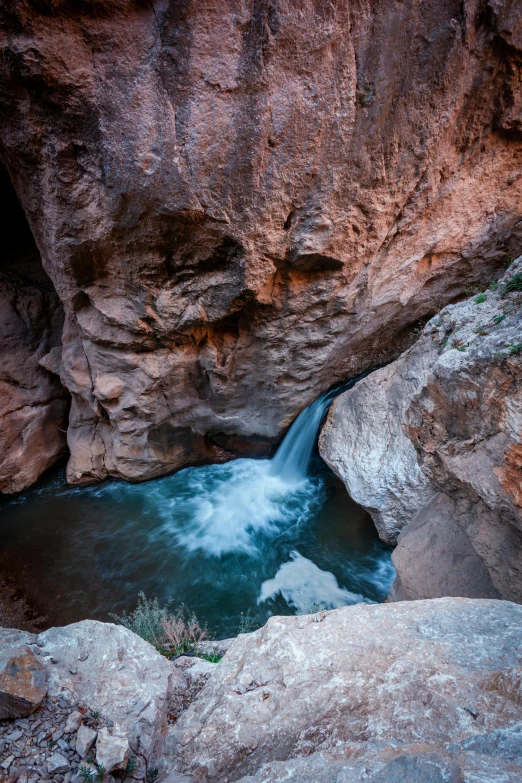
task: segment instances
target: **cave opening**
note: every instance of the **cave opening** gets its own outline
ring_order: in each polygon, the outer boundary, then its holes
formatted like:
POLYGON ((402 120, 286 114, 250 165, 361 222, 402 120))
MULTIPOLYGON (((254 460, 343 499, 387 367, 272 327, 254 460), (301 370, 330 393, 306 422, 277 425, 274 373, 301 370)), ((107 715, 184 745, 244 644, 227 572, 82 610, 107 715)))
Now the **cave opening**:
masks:
POLYGON ((0 253, 0 273, 14 283, 17 279, 21 282, 36 284, 54 290, 51 282, 42 265, 40 254, 23 208, 19 200, 6 167, 0 163, 0 197, 2 205, 0 212, 0 228, 2 239, 2 247, 0 253))

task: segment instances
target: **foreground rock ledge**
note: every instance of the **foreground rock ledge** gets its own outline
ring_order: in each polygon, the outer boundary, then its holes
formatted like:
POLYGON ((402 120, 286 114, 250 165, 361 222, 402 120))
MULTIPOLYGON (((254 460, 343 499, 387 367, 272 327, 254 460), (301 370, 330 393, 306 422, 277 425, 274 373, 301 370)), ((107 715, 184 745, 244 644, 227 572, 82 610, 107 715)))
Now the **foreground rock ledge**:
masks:
POLYGON ((259 783, 319 783, 371 781, 377 783, 464 781, 514 783, 522 779, 522 728, 521 665, 522 606, 497 600, 444 599, 383 605, 361 605, 300 617, 275 617, 254 634, 239 636, 197 699, 170 732, 165 762, 197 783, 232 781, 259 783))

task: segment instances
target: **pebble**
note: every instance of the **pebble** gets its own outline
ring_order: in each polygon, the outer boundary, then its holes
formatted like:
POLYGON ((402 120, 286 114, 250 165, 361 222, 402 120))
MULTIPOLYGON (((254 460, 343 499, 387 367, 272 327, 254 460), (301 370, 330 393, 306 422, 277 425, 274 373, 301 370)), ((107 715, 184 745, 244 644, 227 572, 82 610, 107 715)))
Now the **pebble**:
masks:
POLYGON ((78 655, 78 660, 81 661, 85 661, 87 660, 89 656, 88 652, 83 652, 78 655))

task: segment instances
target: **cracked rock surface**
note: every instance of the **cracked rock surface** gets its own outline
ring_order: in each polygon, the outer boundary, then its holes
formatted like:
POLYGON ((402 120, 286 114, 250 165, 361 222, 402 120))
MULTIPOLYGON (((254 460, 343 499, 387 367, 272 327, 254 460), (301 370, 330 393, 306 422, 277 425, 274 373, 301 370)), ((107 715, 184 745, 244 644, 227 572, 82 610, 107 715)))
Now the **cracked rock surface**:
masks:
POLYGON ((382 539, 399 543, 392 556, 398 574, 389 596, 397 600, 448 595, 501 598, 522 602, 522 257, 513 262, 500 280, 494 280, 487 291, 445 308, 427 324, 415 345, 396 361, 370 375, 334 401, 320 435, 319 446, 322 457, 343 480, 351 496, 371 513, 382 539))
POLYGON ((519 642, 522 629, 522 607, 508 602, 447 598, 382 605, 358 605, 301 617, 272 617, 263 629, 238 638, 196 700, 170 730, 166 760, 171 769, 199 783, 233 781, 247 783, 318 783, 371 781, 375 783, 436 782, 515 783, 522 775, 520 677, 522 654, 519 642))
POLYGON ((515 0, 421 0, 342 3, 161 0, 146 5, 117 0, 71 7, 20 0, 0 8, 0 153, 26 213, 46 270, 65 308, 61 358, 53 364, 73 398, 68 430, 69 482, 82 483, 112 476, 132 480, 151 478, 187 465, 241 454, 269 454, 298 411, 335 382, 399 354, 413 326, 501 267, 506 254, 515 256, 520 247, 521 18, 515 0))

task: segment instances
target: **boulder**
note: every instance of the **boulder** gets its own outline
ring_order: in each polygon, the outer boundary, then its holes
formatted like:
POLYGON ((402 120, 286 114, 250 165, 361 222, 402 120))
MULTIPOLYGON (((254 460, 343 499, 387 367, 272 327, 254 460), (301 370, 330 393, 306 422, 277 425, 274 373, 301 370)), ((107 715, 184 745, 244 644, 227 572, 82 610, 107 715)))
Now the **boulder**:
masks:
POLYGON ((47 767, 49 775, 64 774, 71 770, 71 766, 69 762, 62 754, 56 752, 51 755, 47 761, 47 767))
POLYGON ((46 672, 44 667, 29 645, 36 638, 31 634, 0 628, 0 720, 24 717, 31 714, 40 706, 47 692, 46 672))
POLYGON ((88 753, 91 749, 97 737, 97 732, 86 725, 80 725, 77 730, 75 746, 77 752, 82 759, 86 757, 88 753))
POLYGON ((263 765, 255 775, 243 777, 237 783, 333 783, 362 783, 447 783, 520 783, 521 765, 472 753, 457 754, 448 752, 418 753, 415 748, 391 759, 393 752, 376 748, 358 756, 347 753, 343 760, 341 754, 318 753, 306 758, 295 758, 288 761, 276 761, 263 765))
POLYGON ((82 714, 77 711, 73 711, 68 717, 66 723, 64 727, 64 733, 71 733, 76 732, 79 728, 81 724, 82 720, 82 714))
POLYGON ((229 459, 232 454, 270 454, 297 413, 332 384, 392 358, 408 344, 413 327, 479 282, 487 282, 520 247, 521 53, 520 17, 514 0, 436 0, 333 2, 206 0, 152 4, 100 0, 81 3, 17 2, 0 6, 0 149, 48 273, 66 312, 58 372, 72 399, 68 428, 68 481, 78 484, 114 477, 142 481, 201 461, 229 459))
POLYGON ((449 306, 428 322, 416 344, 391 365, 376 371, 334 401, 320 435, 319 446, 322 457, 343 480, 351 496, 371 513, 382 539, 398 545, 392 557, 398 574, 390 594, 391 599, 426 598, 443 596, 498 597, 522 602, 522 343, 522 322, 521 257, 512 263, 506 273, 485 292, 449 306))
POLYGON ((97 764, 105 769, 107 773, 111 773, 114 769, 122 769, 126 766, 130 752, 129 742, 127 736, 119 736, 115 732, 111 733, 108 728, 104 727, 98 733, 96 744, 96 760, 97 764))
MULTIPOLYGON (((69 700, 73 704, 79 704, 100 716, 105 722, 112 721, 115 735, 126 738, 136 748, 139 736, 142 750, 152 761, 160 751, 167 728, 167 706, 176 688, 186 689, 186 677, 149 644, 123 626, 88 620, 60 628, 52 628, 38 636, 38 642, 41 646, 41 659, 48 671, 49 695, 69 700)), ((87 728, 81 725, 77 736, 87 728)))
POLYGON ((496 780, 514 783, 522 773, 522 760, 517 742, 522 724, 520 693, 522 606, 502 601, 448 598, 379 605, 362 604, 300 617, 274 617, 255 633, 239 636, 201 693, 170 731, 164 764, 171 770, 194 777, 198 783, 236 781, 263 783, 285 781, 326 783, 370 780, 379 783, 477 780, 486 783, 496 780))

